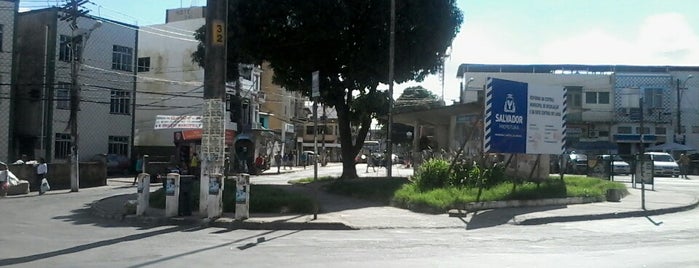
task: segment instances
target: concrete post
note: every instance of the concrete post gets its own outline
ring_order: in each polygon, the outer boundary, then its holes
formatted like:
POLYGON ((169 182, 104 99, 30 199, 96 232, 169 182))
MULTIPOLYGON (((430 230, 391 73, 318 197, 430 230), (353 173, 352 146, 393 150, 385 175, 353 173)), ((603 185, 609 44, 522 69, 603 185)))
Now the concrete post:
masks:
POLYGON ((250 183, 249 174, 239 174, 236 178, 236 194, 235 203, 236 201, 235 218, 237 220, 243 220, 249 218, 249 207, 250 183))
POLYGON ((178 215, 179 203, 180 174, 176 173, 168 173, 166 178, 165 187, 166 204, 165 211, 165 217, 173 217, 178 215))
POLYGON ((138 195, 137 204, 136 215, 141 216, 145 214, 145 212, 149 206, 150 186, 150 175, 147 173, 140 173, 138 176, 138 180, 137 191, 138 195))
POLYGON ((209 177, 208 190, 209 188, 207 202, 208 200, 207 213, 209 219, 216 218, 222 216, 223 208, 222 197, 224 186, 224 178, 222 174, 211 174, 209 177))

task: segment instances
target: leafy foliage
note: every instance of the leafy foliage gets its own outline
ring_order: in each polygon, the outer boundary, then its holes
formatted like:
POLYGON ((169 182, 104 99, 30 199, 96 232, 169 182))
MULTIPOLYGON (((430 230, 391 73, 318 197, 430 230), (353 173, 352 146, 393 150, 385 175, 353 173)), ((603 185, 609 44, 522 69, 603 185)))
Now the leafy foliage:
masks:
POLYGON ((427 89, 419 86, 405 88, 402 94, 396 99, 394 110, 396 113, 412 111, 426 110, 432 108, 444 106, 444 104, 437 96, 427 89))
MULTIPOLYGON (((377 90, 380 83, 388 84, 389 19, 390 9, 389 1, 358 0, 353 1, 293 0, 262 1, 258 0, 230 0, 228 47, 228 61, 248 58, 252 64, 267 61, 274 72, 273 82, 291 91, 301 92, 306 96, 311 96, 311 73, 318 70, 320 74, 320 102, 337 110, 343 161, 343 177, 357 177, 353 159, 362 146, 370 127, 372 118, 387 113, 388 95, 377 90)), ((428 75, 438 72, 442 65, 447 49, 458 31, 463 18, 455 0, 418 0, 414 1, 396 1, 395 52, 395 70, 392 82, 420 81, 428 75)))

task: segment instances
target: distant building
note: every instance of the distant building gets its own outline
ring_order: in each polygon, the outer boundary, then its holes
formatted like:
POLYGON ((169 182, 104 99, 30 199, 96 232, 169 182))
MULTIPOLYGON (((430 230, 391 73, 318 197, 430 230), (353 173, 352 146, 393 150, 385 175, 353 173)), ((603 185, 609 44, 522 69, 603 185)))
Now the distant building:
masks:
POLYGON ((136 42, 138 27, 93 16, 83 16, 78 19, 78 29, 71 30, 68 22, 59 18, 62 13, 58 7, 19 13, 17 21, 15 56, 17 64, 15 86, 12 93, 16 98, 13 113, 13 148, 16 155, 24 154, 34 157, 43 157, 50 162, 68 161, 72 145, 68 121, 70 113, 71 75, 71 59, 82 55, 78 83, 81 89, 78 118, 79 152, 81 161, 90 160, 101 154, 113 154, 130 156, 132 144, 134 111, 133 98, 136 88, 136 42), (81 38, 78 55, 72 55, 70 46, 72 35, 81 38))
POLYGON ((15 17, 17 13, 19 1, 11 0, 0 0, 0 126, 5 126, 0 128, 0 161, 9 162, 16 160, 16 156, 10 153, 11 131, 11 115, 12 99, 11 89, 13 69, 13 47, 15 28, 15 17))
POLYGON ((699 66, 637 66, 615 65, 515 65, 461 64, 456 77, 461 78, 462 98, 463 103, 482 101, 482 93, 486 85, 488 77, 499 78, 523 82, 533 85, 557 86, 567 91, 567 146, 569 150, 576 150, 591 153, 610 153, 631 154, 639 152, 641 146, 647 147, 668 142, 683 143, 699 150, 699 114, 697 107, 699 96, 699 66), (641 95, 645 99, 642 111, 639 102, 641 95), (645 124, 641 131, 641 120, 645 124))

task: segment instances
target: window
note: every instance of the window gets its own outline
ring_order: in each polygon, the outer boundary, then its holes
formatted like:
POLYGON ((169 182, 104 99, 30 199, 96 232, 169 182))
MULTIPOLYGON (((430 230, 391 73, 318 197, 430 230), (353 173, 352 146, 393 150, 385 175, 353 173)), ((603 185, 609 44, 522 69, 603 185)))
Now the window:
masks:
POLYGON ((568 86, 570 87, 566 87, 568 97, 567 102, 569 106, 569 108, 582 108, 582 87, 576 86, 568 86))
POLYGON ((149 72, 150 70, 150 57, 140 57, 142 58, 138 58, 138 66, 137 71, 140 72, 149 72))
POLYGON ((667 134, 667 129, 664 127, 656 127, 655 130, 655 134, 662 135, 667 134))
POLYGON ((59 159, 68 159, 71 153, 71 149, 72 145, 71 138, 70 134, 60 133, 56 133, 55 135, 54 148, 54 158, 59 159))
POLYGON ((659 88, 646 88, 644 91, 644 108, 662 108, 663 94, 663 89, 659 88))
POLYGON ((642 129, 639 127, 634 128, 636 129, 636 133, 641 134, 641 129, 642 131, 643 129, 643 133, 642 134, 651 134, 650 129, 649 127, 645 127, 642 129))
POLYGON ((55 99, 56 103, 56 109, 70 109, 70 84, 68 83, 59 83, 57 88, 56 91, 56 95, 55 99))
POLYGON ((111 90, 110 113, 115 114, 119 114, 130 115, 130 92, 122 90, 111 90))
MULTIPOLYGON (((59 60, 62 61, 67 62, 71 62, 72 49, 71 48, 71 37, 67 35, 60 35, 59 54, 59 60)), ((80 50, 82 49, 82 45, 81 42, 76 42, 77 49, 76 53, 80 56, 80 50)))
POLYGON ((108 154, 114 154, 126 156, 128 155, 129 143, 129 137, 127 136, 109 136, 108 149, 108 154))
POLYGON ((132 67, 133 49, 129 47, 126 47, 117 45, 113 45, 112 69, 116 70, 127 71, 132 71, 132 67))
POLYGON ((0 24, 0 51, 3 51, 3 31, 4 25, 0 24))
POLYGON ((622 126, 618 127, 618 133, 621 134, 631 134, 632 128, 630 127, 620 127, 622 126))
POLYGON ((608 92, 586 92, 586 104, 609 104, 610 102, 610 93, 608 92))
POLYGON ((609 131, 604 131, 600 130, 599 132, 598 130, 598 137, 608 137, 609 135, 609 131))

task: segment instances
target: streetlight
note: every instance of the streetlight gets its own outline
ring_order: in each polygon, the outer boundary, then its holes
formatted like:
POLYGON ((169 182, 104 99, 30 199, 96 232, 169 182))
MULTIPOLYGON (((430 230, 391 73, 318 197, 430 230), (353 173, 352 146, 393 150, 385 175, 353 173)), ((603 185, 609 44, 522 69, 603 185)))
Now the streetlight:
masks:
MULTIPOLYGON (((687 89, 686 84, 689 79, 693 78, 693 75, 690 74, 680 85, 680 79, 677 79, 676 90, 677 88, 677 125, 676 129, 675 142, 678 143, 679 135, 682 135, 683 129, 682 130, 681 115, 681 89, 687 89)), ((683 135, 681 142, 683 144, 685 144, 685 139, 683 135)))
POLYGON ((465 102, 465 97, 466 99, 465 92, 466 91, 467 91, 469 87, 469 84, 475 80, 473 77, 470 77, 465 86, 461 89, 460 94, 460 104, 466 103, 465 102))

